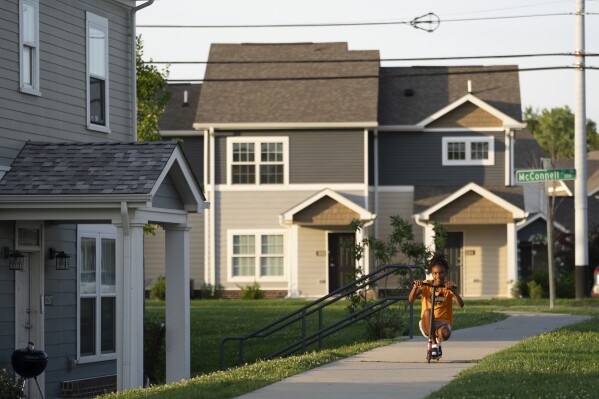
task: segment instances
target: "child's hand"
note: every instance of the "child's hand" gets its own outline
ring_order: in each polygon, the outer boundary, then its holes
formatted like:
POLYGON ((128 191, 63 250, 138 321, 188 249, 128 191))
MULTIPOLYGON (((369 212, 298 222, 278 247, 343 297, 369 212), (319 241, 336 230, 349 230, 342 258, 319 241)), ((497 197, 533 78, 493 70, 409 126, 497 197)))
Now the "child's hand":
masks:
POLYGON ((421 287, 423 282, 420 280, 414 280, 414 283, 413 281, 414 286, 419 288, 421 287))
POLYGON ((448 280, 447 279, 444 283, 446 289, 453 290, 457 289, 457 285, 452 281, 448 280))

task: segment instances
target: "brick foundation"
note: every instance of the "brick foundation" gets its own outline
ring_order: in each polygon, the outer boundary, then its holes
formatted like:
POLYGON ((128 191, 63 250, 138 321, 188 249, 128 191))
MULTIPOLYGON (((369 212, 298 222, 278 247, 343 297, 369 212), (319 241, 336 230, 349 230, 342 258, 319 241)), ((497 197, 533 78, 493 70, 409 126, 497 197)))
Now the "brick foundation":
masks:
POLYGON ((92 398, 105 393, 116 392, 117 384, 117 379, 116 375, 109 375, 111 376, 106 376, 70 381, 63 381, 61 384, 61 398, 92 398))

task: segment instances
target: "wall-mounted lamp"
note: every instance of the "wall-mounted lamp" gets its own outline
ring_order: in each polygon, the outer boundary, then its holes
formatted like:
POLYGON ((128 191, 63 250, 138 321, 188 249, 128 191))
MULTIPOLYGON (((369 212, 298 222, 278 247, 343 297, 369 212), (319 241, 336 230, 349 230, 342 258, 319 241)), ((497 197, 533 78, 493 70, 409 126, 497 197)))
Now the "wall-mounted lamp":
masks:
POLYGON ((25 258, 24 254, 16 250, 11 251, 8 247, 3 247, 3 255, 5 259, 8 259, 8 265, 10 270, 23 270, 24 264, 24 258, 25 258))
POLYGON ((57 251, 53 248, 49 248, 49 258, 51 259, 55 259, 56 270, 69 270, 69 260, 70 256, 63 251, 57 251))

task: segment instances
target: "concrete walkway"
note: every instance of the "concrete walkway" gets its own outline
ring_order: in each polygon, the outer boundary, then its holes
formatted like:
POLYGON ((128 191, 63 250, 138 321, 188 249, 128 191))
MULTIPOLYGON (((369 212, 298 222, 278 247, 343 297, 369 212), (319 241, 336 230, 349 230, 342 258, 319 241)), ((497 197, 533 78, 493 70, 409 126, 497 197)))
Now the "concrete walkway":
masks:
POLYGON ((451 339, 443 345, 443 359, 439 362, 425 363, 426 341, 420 334, 411 340, 379 348, 296 375, 241 397, 245 399, 383 399, 391 398, 414 399, 423 398, 450 382, 460 371, 472 366, 485 356, 515 344, 519 341, 552 330, 588 319, 588 317, 540 313, 508 312, 511 317, 502 321, 478 327, 459 330, 453 332, 451 339))

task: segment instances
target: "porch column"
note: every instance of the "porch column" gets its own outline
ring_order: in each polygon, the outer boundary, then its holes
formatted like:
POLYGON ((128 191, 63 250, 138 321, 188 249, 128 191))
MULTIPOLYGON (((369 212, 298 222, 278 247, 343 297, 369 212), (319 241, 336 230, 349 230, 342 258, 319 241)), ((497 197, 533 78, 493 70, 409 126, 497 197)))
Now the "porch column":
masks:
POLYGON ((288 245, 287 245, 289 257, 288 262, 289 266, 288 283, 288 291, 287 298, 299 298, 299 256, 298 251, 300 243, 299 242, 299 226, 294 224, 295 225, 287 226, 289 229, 289 233, 287 241, 288 245))
POLYGON ((517 238, 516 223, 508 223, 507 226, 507 283, 507 296, 510 297, 512 288, 518 278, 517 267, 517 238))
POLYGON ((143 310, 144 289, 143 266, 143 223, 132 223, 130 224, 117 224, 117 240, 116 245, 117 257, 116 272, 117 298, 116 302, 117 322, 116 334, 117 358, 117 387, 119 391, 143 387, 143 310))
POLYGON ((190 255, 189 232, 192 226, 186 225, 173 226, 165 225, 165 255, 166 265, 165 269, 166 285, 166 382, 170 383, 190 378, 190 255))

